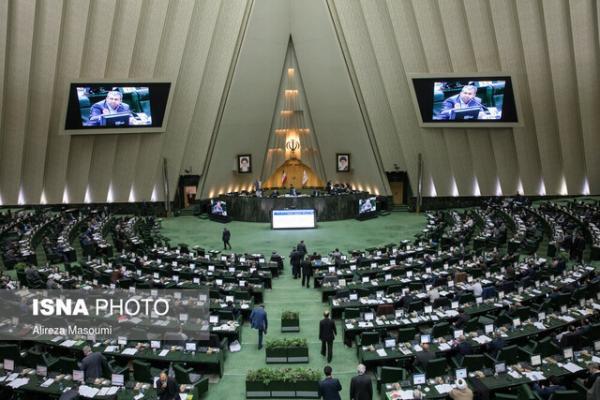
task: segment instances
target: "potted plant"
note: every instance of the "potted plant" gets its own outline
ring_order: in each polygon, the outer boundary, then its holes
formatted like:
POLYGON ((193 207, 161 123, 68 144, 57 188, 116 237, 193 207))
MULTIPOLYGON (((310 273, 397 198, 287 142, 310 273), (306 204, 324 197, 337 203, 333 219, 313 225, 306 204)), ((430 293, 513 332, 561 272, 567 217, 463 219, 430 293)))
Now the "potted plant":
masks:
POLYGON ((286 339, 274 339, 272 340, 267 340, 265 348, 266 360, 267 363, 287 363, 287 343, 286 339))
POLYGON ((309 361, 308 356, 308 349, 307 340, 304 338, 292 338, 288 340, 287 347, 287 363, 301 363, 309 361))
POLYGON ((318 398, 318 383, 321 374, 315 370, 307 368, 290 368, 276 369, 261 368, 261 369, 248 371, 246 379, 246 398, 266 398, 270 397, 279 398, 318 398))
POLYGON ((266 368, 262 368, 257 370, 249 370, 246 377, 246 398, 268 398, 271 396, 269 384, 278 377, 277 371, 266 368))
POLYGON ((300 332, 299 319, 299 313, 294 311, 284 311, 281 316, 281 332, 300 332))

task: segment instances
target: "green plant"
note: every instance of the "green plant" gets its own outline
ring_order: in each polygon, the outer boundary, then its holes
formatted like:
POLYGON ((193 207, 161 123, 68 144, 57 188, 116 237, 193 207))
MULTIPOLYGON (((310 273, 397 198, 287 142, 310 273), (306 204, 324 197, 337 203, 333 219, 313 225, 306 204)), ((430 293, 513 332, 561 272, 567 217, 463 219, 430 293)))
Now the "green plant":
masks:
POLYGON ((279 339, 275 339, 267 340, 266 345, 266 349, 277 348, 301 347, 307 347, 307 338, 281 338, 279 339))
POLYGON ((249 370, 247 374, 246 380, 250 382, 259 382, 266 385, 274 381, 290 382, 292 383, 304 381, 317 381, 321 378, 321 374, 319 371, 309 368, 286 368, 278 369, 263 368, 256 370, 249 370))
POLYGON ((284 311, 283 313, 282 311, 281 319, 284 320, 298 320, 299 318, 299 313, 295 311, 284 311))

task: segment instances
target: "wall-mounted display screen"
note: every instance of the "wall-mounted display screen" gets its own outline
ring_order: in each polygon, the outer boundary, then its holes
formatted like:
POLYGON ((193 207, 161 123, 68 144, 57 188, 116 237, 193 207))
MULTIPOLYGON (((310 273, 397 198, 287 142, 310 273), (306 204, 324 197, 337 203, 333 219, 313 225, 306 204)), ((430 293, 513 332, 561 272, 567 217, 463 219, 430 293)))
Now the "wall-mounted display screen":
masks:
POLYGON ((414 77, 412 81, 414 94, 422 126, 431 127, 465 127, 465 125, 476 125, 489 127, 507 125, 515 125, 519 123, 511 76, 470 76, 452 77, 436 76, 434 77, 414 77))
POLYGON ((272 229, 289 229, 312 228, 316 228, 316 213, 314 209, 289 209, 285 210, 272 210, 272 229))
POLYGON ((74 83, 70 85, 65 124, 65 133, 125 133, 131 130, 138 132, 164 131, 165 119, 171 86, 170 82, 158 82, 150 83, 136 82, 124 83, 112 82, 110 83, 74 83))

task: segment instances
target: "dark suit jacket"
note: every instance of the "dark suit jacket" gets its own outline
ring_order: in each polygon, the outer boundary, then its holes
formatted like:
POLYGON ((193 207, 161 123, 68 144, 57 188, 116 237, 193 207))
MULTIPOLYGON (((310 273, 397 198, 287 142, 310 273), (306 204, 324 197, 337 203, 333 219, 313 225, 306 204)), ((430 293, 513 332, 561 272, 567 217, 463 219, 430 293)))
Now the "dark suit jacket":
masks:
POLYGON ((472 346, 467 342, 460 342, 456 347, 456 353, 461 355, 463 356, 472 354, 473 352, 472 346))
MULTIPOLYGON (((106 100, 103 100, 92 105, 91 109, 90 110, 90 119, 92 119, 92 117, 97 117, 103 115, 103 111, 109 109, 108 104, 107 106, 106 100)), ((125 104, 126 103, 121 103, 117 108, 115 111, 119 113, 124 112, 126 112, 130 110, 129 105, 125 104)))
POLYGON ((436 358, 435 352, 429 351, 420 351, 415 354, 415 365, 420 367, 424 369, 429 361, 435 358, 436 358))
POLYGON ((350 400, 372 400, 373 391, 371 378, 367 375, 363 374, 364 375, 357 375, 351 379, 350 388, 350 400))
POLYGON ((107 362, 103 355, 99 352, 93 352, 84 357, 81 363, 81 368, 84 372, 85 379, 95 379, 101 377, 103 370, 103 365, 107 362))
POLYGON ((326 378, 319 382, 319 396, 324 400, 341 400, 339 393, 342 389, 341 384, 337 378, 326 378))
POLYGON ((268 323, 266 311, 261 307, 257 307, 252 310, 250 317, 251 327, 254 329, 262 330, 266 331, 268 327, 268 323))
MULTIPOLYGON (((442 110, 439 116, 442 119, 449 119, 451 110, 453 110, 456 104, 460 104, 460 94, 447 98, 444 102, 442 110)), ((481 107, 481 98, 475 97, 468 102, 466 107, 481 107)))
POLYGON ((320 321, 319 328, 319 340, 324 341, 330 341, 334 340, 335 336, 337 333, 335 322, 329 318, 325 318, 320 321))
POLYGON ((305 244, 301 243, 300 242, 297 246, 297 251, 301 252, 303 256, 304 255, 307 254, 307 248, 305 244))
POLYGON ((301 265, 302 274, 307 276, 311 276, 312 274, 312 266, 311 262, 306 259, 304 260, 302 260, 300 265, 301 265))
POLYGON ((166 383, 166 387, 162 389, 162 383, 160 379, 156 381, 156 385, 157 393, 159 397, 159 400, 175 400, 179 398, 178 391, 178 386, 173 378, 168 377, 166 383))

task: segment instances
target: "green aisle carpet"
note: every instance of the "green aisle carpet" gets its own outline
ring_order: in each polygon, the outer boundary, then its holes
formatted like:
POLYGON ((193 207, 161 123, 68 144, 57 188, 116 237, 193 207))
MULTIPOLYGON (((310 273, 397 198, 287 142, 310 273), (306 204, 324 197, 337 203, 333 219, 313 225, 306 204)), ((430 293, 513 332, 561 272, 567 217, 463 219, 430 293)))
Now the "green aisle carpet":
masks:
MULTIPOLYGON (((309 363, 294 365, 300 367, 311 367, 321 371, 327 361, 320 354, 320 343, 318 339, 318 323, 328 304, 322 303, 319 289, 301 287, 300 281, 292 278, 287 257, 292 249, 300 240, 304 240, 310 253, 316 251, 324 255, 337 247, 346 254, 349 249, 358 249, 410 239, 424 228, 425 216, 405 213, 393 213, 388 216, 362 222, 351 220, 321 223, 313 230, 298 230, 272 231, 269 224, 233 222, 226 225, 232 234, 231 243, 235 252, 264 253, 267 257, 275 249, 286 259, 284 275, 273 280, 273 289, 265 291, 265 306, 269 321, 269 331, 265 339, 280 337, 305 337, 309 343, 309 363), (280 333, 280 315, 285 310, 300 311, 301 333, 280 333)), ((237 353, 230 353, 225 363, 224 375, 217 384, 211 384, 206 399, 245 399, 245 378, 247 370, 266 366, 264 350, 257 350, 257 333, 246 323, 242 331, 242 350, 237 353)), ((178 217, 163 220, 163 234, 171 239, 171 245, 185 243, 191 246, 199 245, 207 249, 222 249, 221 234, 224 225, 192 217, 178 217)), ((339 335, 334 344, 332 367, 335 376, 339 378, 343 386, 342 399, 349 398, 349 379, 356 374, 357 358, 355 349, 345 348, 339 335)), ((268 364, 274 368, 288 366, 280 364, 268 364)), ((336 327, 341 335, 341 328, 339 320, 336 327)))

